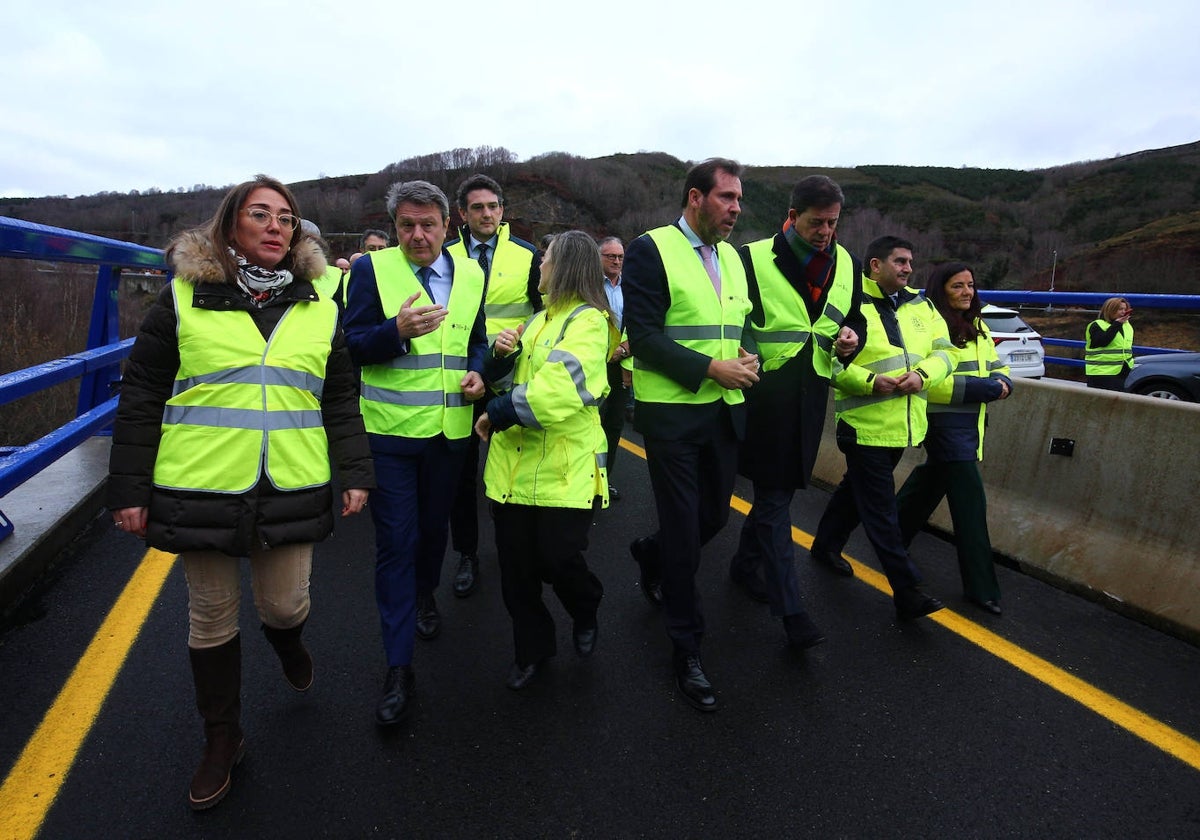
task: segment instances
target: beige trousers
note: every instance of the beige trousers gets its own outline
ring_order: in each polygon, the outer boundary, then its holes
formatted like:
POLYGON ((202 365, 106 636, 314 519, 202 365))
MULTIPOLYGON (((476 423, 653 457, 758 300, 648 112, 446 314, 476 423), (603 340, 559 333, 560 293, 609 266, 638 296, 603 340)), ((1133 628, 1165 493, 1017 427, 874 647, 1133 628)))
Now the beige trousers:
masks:
MULTIPOLYGON (((241 592, 240 568, 241 559, 214 551, 193 551, 180 554, 188 586, 189 600, 189 647, 200 649, 221 646, 237 635, 241 592)), ((307 543, 253 551, 249 558, 255 607, 262 623, 277 629, 290 629, 308 618, 310 606, 309 584, 312 564, 313 544, 307 543)))

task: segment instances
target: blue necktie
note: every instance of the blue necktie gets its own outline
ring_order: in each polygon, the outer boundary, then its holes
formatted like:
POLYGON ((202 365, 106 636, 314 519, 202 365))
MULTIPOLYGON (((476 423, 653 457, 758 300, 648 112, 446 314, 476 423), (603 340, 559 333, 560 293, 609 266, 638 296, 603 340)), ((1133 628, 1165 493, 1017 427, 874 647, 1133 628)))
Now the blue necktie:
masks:
POLYGON ((436 302, 433 295, 430 284, 430 279, 434 272, 430 266, 423 266, 417 270, 418 277, 430 300, 436 302))

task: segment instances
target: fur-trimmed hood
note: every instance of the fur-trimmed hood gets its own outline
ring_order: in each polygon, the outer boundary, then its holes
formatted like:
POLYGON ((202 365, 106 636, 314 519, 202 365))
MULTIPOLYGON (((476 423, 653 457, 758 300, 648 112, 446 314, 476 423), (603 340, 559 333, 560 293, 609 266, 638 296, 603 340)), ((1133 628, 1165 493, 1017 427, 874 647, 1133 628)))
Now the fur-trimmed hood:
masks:
MULTIPOLYGON (((217 257, 213 243, 202 231, 189 231, 179 236, 173 244, 171 263, 177 277, 191 283, 235 284, 235 279, 226 277, 221 261, 217 257)), ((293 246, 293 280, 310 282, 324 274, 327 264, 324 254, 315 240, 308 236, 302 236, 297 244, 293 246)))

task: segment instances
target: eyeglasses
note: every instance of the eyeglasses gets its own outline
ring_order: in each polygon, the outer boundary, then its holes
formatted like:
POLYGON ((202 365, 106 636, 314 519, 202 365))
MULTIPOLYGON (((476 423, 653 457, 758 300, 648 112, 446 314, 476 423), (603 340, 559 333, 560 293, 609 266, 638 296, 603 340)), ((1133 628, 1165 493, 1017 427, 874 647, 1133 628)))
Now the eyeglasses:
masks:
POLYGON ((285 213, 279 214, 274 214, 264 209, 258 208, 251 208, 241 211, 254 222, 263 228, 267 227, 273 218, 282 228, 294 231, 299 227, 301 221, 299 217, 294 215, 285 213))
POLYGON ((624 254, 601 254, 602 258, 609 259, 619 261, 624 261, 624 254))

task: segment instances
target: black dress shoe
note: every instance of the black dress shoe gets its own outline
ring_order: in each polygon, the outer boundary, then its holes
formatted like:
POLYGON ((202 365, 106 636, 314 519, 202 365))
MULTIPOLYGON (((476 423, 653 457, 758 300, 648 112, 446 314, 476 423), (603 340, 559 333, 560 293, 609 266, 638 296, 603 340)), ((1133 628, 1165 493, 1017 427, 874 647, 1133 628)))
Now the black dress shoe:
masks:
POLYGON ((927 594, 918 587, 910 587, 897 591, 894 595, 894 601, 896 608, 897 618, 901 620, 910 620, 926 616, 943 608, 943 603, 936 598, 927 594))
POLYGON ((525 666, 514 663, 506 681, 506 685, 509 689, 516 690, 520 690, 526 687, 533 679, 539 671, 541 663, 535 663, 525 666))
POLYGON ((477 580, 479 564, 478 557, 474 554, 464 552, 460 556, 460 560, 456 572, 453 584, 453 592, 456 597, 464 598, 469 596, 475 588, 477 580))
POLYGON ((418 595, 416 607, 416 634, 418 638, 425 640, 431 640, 439 634, 441 627, 441 619, 433 593, 425 595, 418 595))
POLYGON ((980 600, 972 598, 970 601, 982 609, 994 615, 998 616, 1002 614, 1001 608, 997 600, 980 600))
POLYGON ((388 669, 382 693, 376 707, 376 722, 383 727, 399 723, 406 718, 411 709, 411 699, 414 692, 415 678, 411 666, 395 666, 388 669))
POLYGON ((796 615, 785 615, 782 619, 789 646, 798 650, 808 649, 826 641, 826 636, 812 621, 806 612, 796 615))
POLYGON ((610 500, 613 501, 619 501, 621 498, 621 494, 615 486, 610 483, 608 488, 610 500))
POLYGON ((700 655, 675 653, 673 663, 677 684, 685 700, 694 708, 702 712, 715 712, 718 708, 718 702, 712 686, 704 672, 700 655))
POLYGON ((751 600, 761 603, 769 603, 769 598, 764 581, 756 572, 748 575, 738 575, 731 568, 730 575, 730 580, 732 584, 743 592, 751 600))
POLYGON ((576 627, 573 632, 573 641, 576 652, 582 658, 590 657, 594 652, 595 647, 598 635, 598 628, 594 625, 587 628, 576 627))
POLYGON ((851 577, 855 574, 852 567, 840 552, 834 552, 820 548, 814 545, 810 551, 810 555, 813 561, 840 576, 851 577))
POLYGON ((661 576, 661 564, 656 541, 651 537, 643 537, 633 541, 630 546, 630 551, 640 568, 640 585, 644 596, 652 606, 658 607, 662 605, 661 576))

